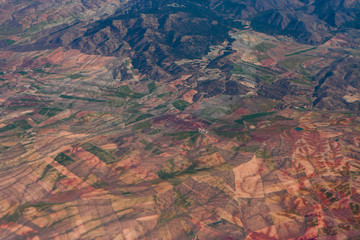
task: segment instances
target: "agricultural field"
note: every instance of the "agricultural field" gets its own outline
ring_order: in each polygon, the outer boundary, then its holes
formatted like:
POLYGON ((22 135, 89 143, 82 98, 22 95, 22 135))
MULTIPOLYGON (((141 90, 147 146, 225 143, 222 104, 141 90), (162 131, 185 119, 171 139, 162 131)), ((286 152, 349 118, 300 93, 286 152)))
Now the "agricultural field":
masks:
POLYGON ((221 28, 228 22, 219 17, 206 21, 202 18, 208 12, 175 3, 138 15, 129 11, 104 22, 102 17, 113 16, 112 7, 119 7, 128 2, 102 1, 82 8, 72 1, 63 1, 63 10, 57 14, 45 3, 43 11, 21 2, 13 6, 7 1, 1 2, 8 7, 8 18, 20 19, 22 6, 25 12, 36 12, 13 28, 0 21, 0 239, 244 239, 248 240, 287 239, 357 239, 360 235, 360 139, 359 48, 343 31, 329 40, 315 46, 286 36, 277 36, 254 31, 250 25, 242 26, 242 22, 234 22, 225 34, 221 28), (185 20, 192 14, 200 14, 196 23, 185 20), (132 27, 123 22, 124 16, 129 17, 132 27), (167 28, 179 28, 179 36, 172 32, 167 28), (53 39, 60 31, 61 39, 53 39), (37 43, 37 33, 43 42, 37 43), (196 33, 187 32, 183 25, 196 33), (215 35, 206 39, 208 32, 215 35))

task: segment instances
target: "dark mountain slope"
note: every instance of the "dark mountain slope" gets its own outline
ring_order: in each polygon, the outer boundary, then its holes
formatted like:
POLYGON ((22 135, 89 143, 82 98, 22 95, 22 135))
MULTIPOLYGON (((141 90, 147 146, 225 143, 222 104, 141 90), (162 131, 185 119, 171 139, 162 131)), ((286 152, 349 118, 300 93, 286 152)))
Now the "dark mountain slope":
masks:
POLYGON ((180 70, 173 64, 174 60, 200 58, 208 52, 209 46, 222 43, 225 39, 229 39, 228 33, 229 29, 221 18, 213 15, 210 9, 203 9, 195 3, 188 2, 186 6, 182 4, 179 8, 177 5, 151 8, 141 13, 133 12, 118 15, 102 21, 100 21, 88 26, 84 35, 76 38, 71 42, 70 46, 87 53, 117 56, 122 56, 127 55, 132 57, 134 66, 144 72, 156 79, 173 74, 180 70))
POLYGON ((343 59, 335 62, 328 67, 322 70, 315 78, 319 84, 315 87, 314 98, 315 96, 314 106, 318 108, 332 110, 344 110, 348 109, 356 112, 360 112, 360 96, 359 92, 360 86, 360 59, 355 57, 347 57, 343 59))

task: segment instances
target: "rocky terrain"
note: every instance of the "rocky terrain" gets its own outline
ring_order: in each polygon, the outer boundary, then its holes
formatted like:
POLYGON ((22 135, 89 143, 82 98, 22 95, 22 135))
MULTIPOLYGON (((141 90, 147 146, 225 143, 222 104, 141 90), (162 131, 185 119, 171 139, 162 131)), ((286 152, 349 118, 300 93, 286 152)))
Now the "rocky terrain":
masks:
POLYGON ((360 58, 358 22, 359 1, 249 1, 245 0, 179 1, 51 1, 23 2, 2 0, 0 7, 0 239, 272 239, 358 239, 360 235, 360 117, 359 69, 360 58))

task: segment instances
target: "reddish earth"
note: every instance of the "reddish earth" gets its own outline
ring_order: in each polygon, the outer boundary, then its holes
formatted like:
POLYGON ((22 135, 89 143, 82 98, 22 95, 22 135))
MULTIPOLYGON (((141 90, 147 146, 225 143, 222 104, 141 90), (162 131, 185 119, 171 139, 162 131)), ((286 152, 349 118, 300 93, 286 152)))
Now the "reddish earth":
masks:
MULTIPOLYGON (((345 57, 350 53, 333 50, 339 46, 354 46, 341 34, 316 49, 302 53, 296 53, 311 46, 273 38, 259 33, 252 35, 251 29, 235 33, 234 47, 228 55, 222 56, 227 43, 213 47, 221 53, 208 53, 202 58, 187 61, 182 67, 189 69, 184 76, 180 74, 168 79, 156 78, 136 69, 129 57, 114 57, 86 54, 77 50, 62 47, 28 52, 0 51, 0 239, 7 239, 265 239, 357 239, 360 234, 360 164, 360 138, 359 117, 347 108, 337 111, 332 111, 314 106, 316 75, 335 61, 345 57), (266 51, 270 58, 257 63, 254 47, 270 41, 275 46, 266 51), (207 80, 209 85, 198 87, 207 80)), ((25 28, 53 17, 49 9, 28 22, 26 18, 21 26, 25 28)), ((74 9, 70 2, 65 11, 70 14, 74 9)), ((110 1, 101 1, 99 7, 106 7, 110 1)), ((356 87, 343 86, 348 91, 355 91, 356 87)), ((340 68, 331 70, 341 77, 340 68)), ((12 36, 8 38, 20 41, 25 39, 12 36)), ((328 103, 335 105, 340 97, 328 103)), ((156 22, 148 18, 147 24, 156 22)))

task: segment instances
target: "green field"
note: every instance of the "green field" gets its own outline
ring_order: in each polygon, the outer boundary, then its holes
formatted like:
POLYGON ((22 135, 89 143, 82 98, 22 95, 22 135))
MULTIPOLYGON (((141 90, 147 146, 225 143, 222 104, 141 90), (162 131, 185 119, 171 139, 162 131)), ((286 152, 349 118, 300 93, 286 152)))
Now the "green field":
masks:
POLYGON ((51 117, 56 115, 62 111, 64 110, 57 108, 42 108, 39 112, 39 114, 46 116, 51 117))
POLYGON ((177 109, 181 111, 185 110, 188 106, 189 104, 189 103, 183 100, 178 100, 174 102, 173 101, 173 106, 177 109))
POLYGON ((283 55, 285 56, 286 56, 286 57, 295 55, 306 52, 317 49, 317 47, 313 47, 308 49, 298 51, 293 53, 283 55))
POLYGON ((271 43, 265 42, 263 42, 254 46, 254 49, 260 52, 263 52, 264 53, 272 48, 276 47, 277 46, 271 43))
POLYGON ((122 86, 120 86, 115 92, 116 96, 123 98, 128 98, 126 97, 135 98, 141 98, 147 94, 138 93, 131 90, 129 86, 125 85, 122 86))
POLYGON ((84 97, 80 97, 68 95, 64 95, 62 93, 59 97, 67 99, 71 99, 82 100, 92 102, 106 102, 106 100, 97 99, 84 97))
POLYGON ((132 126, 132 130, 136 131, 149 128, 152 126, 150 122, 149 121, 145 121, 145 122, 136 123, 136 124, 132 126))
POLYGON ((98 157, 101 160, 107 164, 111 164, 111 163, 115 162, 115 160, 109 153, 102 149, 90 143, 86 143, 80 146, 82 147, 82 148, 98 157))
POLYGON ((126 125, 127 125, 143 120, 154 116, 153 114, 145 113, 146 114, 142 114, 138 116, 134 116, 127 120, 125 124, 126 125))
POLYGON ((54 159, 55 160, 59 163, 64 166, 70 165, 70 164, 75 162, 75 160, 74 160, 64 153, 62 152, 58 154, 54 159))
POLYGON ((10 124, 7 125, 1 128, 0 129, 0 133, 3 132, 18 128, 21 129, 26 130, 32 128, 32 126, 24 119, 16 121, 15 121, 10 124))
POLYGON ((249 115, 245 115, 240 119, 234 121, 238 123, 240 124, 243 124, 244 121, 251 122, 255 121, 258 118, 274 114, 276 112, 263 112, 261 113, 257 113, 249 115))
POLYGON ((150 93, 154 92, 156 89, 157 88, 155 82, 152 82, 147 85, 149 92, 150 93))

